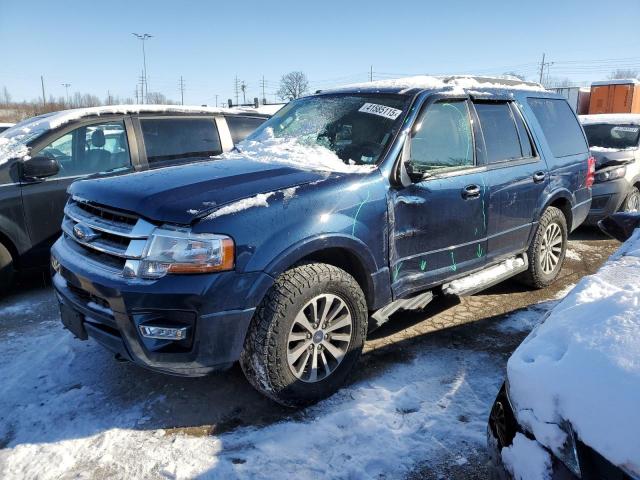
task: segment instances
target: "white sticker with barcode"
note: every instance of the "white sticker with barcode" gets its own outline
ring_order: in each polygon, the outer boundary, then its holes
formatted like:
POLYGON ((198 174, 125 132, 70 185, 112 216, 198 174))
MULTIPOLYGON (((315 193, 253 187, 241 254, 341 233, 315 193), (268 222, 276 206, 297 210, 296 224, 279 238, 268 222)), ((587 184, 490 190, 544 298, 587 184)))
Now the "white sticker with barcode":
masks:
POLYGON ((383 105, 371 103, 365 103, 358 111, 361 112, 372 114, 384 117, 390 119, 395 120, 402 112, 402 110, 397 109, 383 105))
POLYGON ((612 129, 615 131, 623 132, 636 133, 640 130, 640 127, 627 127, 617 126, 612 129))

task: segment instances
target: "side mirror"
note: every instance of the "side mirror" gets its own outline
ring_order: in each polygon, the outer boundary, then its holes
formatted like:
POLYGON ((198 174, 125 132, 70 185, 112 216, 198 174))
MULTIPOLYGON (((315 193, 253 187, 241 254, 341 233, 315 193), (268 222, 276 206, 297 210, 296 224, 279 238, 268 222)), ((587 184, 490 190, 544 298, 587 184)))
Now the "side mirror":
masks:
POLYGON ((640 213, 618 212, 603 219, 598 222, 599 228, 607 235, 621 242, 623 242, 630 238, 636 228, 640 227, 640 213))
POLYGON ((36 156, 24 162, 22 168, 22 172, 24 177, 32 179, 39 179, 53 176, 59 173, 60 167, 57 161, 53 158, 45 156, 36 156))

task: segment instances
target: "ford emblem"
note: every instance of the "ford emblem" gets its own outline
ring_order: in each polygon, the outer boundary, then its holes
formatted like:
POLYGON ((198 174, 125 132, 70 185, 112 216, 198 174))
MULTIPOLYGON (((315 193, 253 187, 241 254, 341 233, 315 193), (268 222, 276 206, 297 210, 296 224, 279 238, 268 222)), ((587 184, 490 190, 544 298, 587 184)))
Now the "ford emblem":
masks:
POLYGON ((86 225, 81 223, 77 223, 73 228, 73 234, 78 240, 86 242, 90 242, 94 240, 101 235, 93 230, 93 229, 86 225))

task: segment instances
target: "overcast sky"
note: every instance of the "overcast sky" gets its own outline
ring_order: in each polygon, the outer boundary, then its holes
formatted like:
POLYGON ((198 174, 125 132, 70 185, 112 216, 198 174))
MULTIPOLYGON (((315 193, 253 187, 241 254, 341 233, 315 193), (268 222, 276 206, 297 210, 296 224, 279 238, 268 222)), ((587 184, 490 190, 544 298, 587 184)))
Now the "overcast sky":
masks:
POLYGON ((102 98, 110 94, 131 98, 142 69, 141 42, 132 36, 132 31, 155 35, 147 43, 147 64, 150 91, 159 91, 173 99, 179 99, 179 79, 182 74, 186 85, 185 103, 212 105, 232 97, 235 75, 248 84, 247 99, 262 95, 260 83, 264 74, 267 98, 273 101, 280 75, 296 69, 306 73, 313 89, 368 79, 371 64, 376 79, 406 74, 427 73, 439 74, 458 73, 500 74, 511 70, 536 80, 543 51, 552 63, 549 75, 583 81, 602 79, 618 66, 640 69, 640 0, 618 3, 598 1, 537 0, 533 2, 498 0, 429 2, 425 0, 375 1, 202 1, 128 0, 90 1, 0 0, 0 88, 6 85, 15 100, 36 98, 41 95, 40 76, 44 76, 47 95, 64 96, 63 83, 71 83, 70 91, 96 94, 102 98))

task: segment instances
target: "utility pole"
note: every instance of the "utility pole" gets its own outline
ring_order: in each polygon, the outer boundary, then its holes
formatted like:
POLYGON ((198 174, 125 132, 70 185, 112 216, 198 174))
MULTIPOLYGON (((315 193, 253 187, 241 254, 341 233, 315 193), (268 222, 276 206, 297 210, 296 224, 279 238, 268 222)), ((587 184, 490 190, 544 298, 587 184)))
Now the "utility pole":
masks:
POLYGON ((261 83, 262 91, 262 101, 263 105, 266 104, 265 87, 265 79, 263 74, 261 83))
POLYGON ((143 99, 142 103, 145 103, 145 99, 148 103, 148 86, 146 60, 145 41, 154 36, 147 33, 141 34, 135 33, 131 33, 142 42, 143 64, 143 68, 144 86, 142 94, 142 99, 143 99))
POLYGON ((141 74, 138 81, 139 81, 140 89, 140 101, 139 103, 143 104, 145 103, 144 94, 144 74, 141 74))
POLYGON ((215 97, 215 106, 218 107, 218 94, 216 94, 215 97))
POLYGON ((135 92, 136 104, 140 103, 139 102, 138 93, 138 85, 136 82, 135 88, 135 92))
POLYGON ((541 62, 540 67, 539 83, 542 84, 543 82, 545 66, 547 69, 547 75, 549 71, 549 67, 555 62, 545 62, 546 53, 543 53, 541 62))
POLYGON ((370 72, 369 79, 371 81, 373 81, 373 67, 371 64, 370 68, 370 72))
POLYGON ((41 74, 41 82, 42 92, 43 102, 43 106, 46 106, 46 101, 45 90, 43 77, 41 74))
POLYGON ((237 75, 235 77, 235 81, 234 88, 235 94, 236 106, 238 105, 239 101, 239 81, 237 75))
POLYGON ((68 106, 70 104, 69 97, 69 87, 72 85, 69 83, 63 83, 62 86, 64 86, 66 90, 66 100, 68 106))
POLYGON ((181 98, 181 105, 184 105, 184 91, 185 87, 183 78, 181 75, 179 85, 180 86, 181 98))

